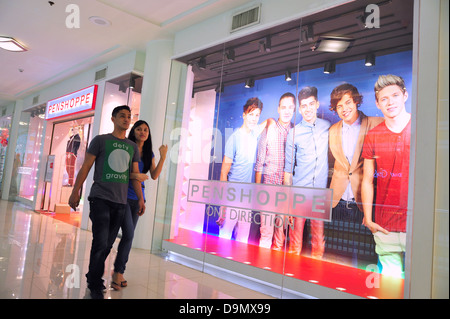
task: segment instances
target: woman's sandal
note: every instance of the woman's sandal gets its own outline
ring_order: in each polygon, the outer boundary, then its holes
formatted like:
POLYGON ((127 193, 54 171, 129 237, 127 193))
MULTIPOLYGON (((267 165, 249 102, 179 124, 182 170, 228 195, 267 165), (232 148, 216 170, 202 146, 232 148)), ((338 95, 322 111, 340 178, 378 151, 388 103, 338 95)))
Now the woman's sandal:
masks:
MULTIPOLYGON (((112 275, 111 287, 115 290, 121 290, 121 288, 127 287, 127 282, 126 280, 120 281, 116 279, 124 279, 122 275, 120 273, 120 276, 113 272, 112 275), (119 281, 120 283, 120 284, 118 283, 119 281)), ((119 274, 118 272, 117 274, 119 274)))
POLYGON ((117 291, 121 290, 121 285, 120 285, 113 281, 112 280, 110 285, 111 287, 112 288, 117 291))

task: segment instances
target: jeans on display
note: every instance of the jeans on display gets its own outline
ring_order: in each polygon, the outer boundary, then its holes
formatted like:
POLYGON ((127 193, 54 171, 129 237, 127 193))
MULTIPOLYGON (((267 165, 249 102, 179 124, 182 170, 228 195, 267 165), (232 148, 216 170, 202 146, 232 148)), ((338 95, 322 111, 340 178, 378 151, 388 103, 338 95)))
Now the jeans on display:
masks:
MULTIPOLYGON (((310 221, 311 239, 311 247, 312 245, 311 256, 313 258, 320 259, 323 257, 325 245, 324 232, 324 221, 311 219, 310 221)), ((290 237, 288 253, 300 255, 302 250, 303 244, 303 232, 305 225, 306 218, 293 217, 293 229, 288 231, 290 237)), ((274 250, 280 250, 284 247, 285 241, 285 235, 283 231, 274 232, 273 247, 274 250)))
POLYGON ((252 211, 248 210, 234 209, 227 207, 226 210, 225 220, 223 224, 219 230, 219 238, 231 239, 232 237, 235 226, 237 226, 236 232, 236 236, 235 240, 244 243, 248 243, 248 240, 250 232, 252 211))
POLYGON ((373 234, 376 245, 375 248, 377 255, 378 253, 379 260, 382 266, 382 274, 399 278, 404 278, 404 255, 406 248, 406 233, 400 232, 390 232, 389 234, 385 234, 379 231, 373 234))
POLYGON ((92 237, 93 235, 88 273, 86 274, 88 286, 89 289, 102 289, 103 285, 102 277, 105 269, 105 261, 110 252, 119 231, 126 209, 126 205, 102 199, 89 197, 90 207, 90 218, 92 222, 92 237))
POLYGON ((137 224, 139 217, 138 213, 139 209, 139 204, 138 200, 128 199, 128 203, 126 206, 126 211, 121 226, 122 232, 122 236, 120 242, 118 246, 118 250, 116 258, 114 265, 114 272, 124 273, 133 241, 135 228, 137 224))

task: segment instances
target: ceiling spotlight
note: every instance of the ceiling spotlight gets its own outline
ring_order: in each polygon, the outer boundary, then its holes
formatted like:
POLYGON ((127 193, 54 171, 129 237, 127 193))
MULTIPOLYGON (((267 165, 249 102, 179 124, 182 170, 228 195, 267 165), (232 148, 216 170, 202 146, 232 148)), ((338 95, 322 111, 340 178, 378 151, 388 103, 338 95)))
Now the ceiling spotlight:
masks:
POLYGON ((125 82, 120 82, 119 85, 119 91, 125 93, 126 93, 128 86, 127 88, 127 83, 125 82))
POLYGON ((269 52, 271 51, 271 38, 272 37, 268 36, 259 42, 259 51, 260 53, 269 52))
POLYGON ((131 77, 129 83, 129 88, 133 89, 135 86, 135 80, 137 80, 133 77, 131 77))
POLYGON ((361 29, 363 30, 367 28, 366 19, 367 21, 367 15, 368 14, 364 13, 363 14, 356 17, 357 23, 360 28, 361 29))
POLYGON ((271 37, 269 36, 267 36, 265 40, 265 50, 266 52, 270 52, 272 47, 271 44, 271 37))
POLYGON ((222 83, 219 85, 217 85, 216 90, 215 88, 216 93, 224 93, 224 84, 222 83))
POLYGON ((314 34, 313 25, 308 25, 306 29, 303 33, 304 37, 304 41, 307 42, 313 42, 314 40, 314 34))
POLYGON ((20 52, 27 51, 27 49, 25 46, 15 39, 11 37, 1 36, 0 37, 0 48, 10 51, 15 52, 20 52))
POLYGON ((285 79, 286 81, 290 81, 292 80, 291 73, 288 69, 285 73, 285 79))
POLYGON ((245 88, 252 88, 254 85, 254 79, 252 78, 250 78, 246 80, 245 84, 245 88))
POLYGON ((199 61, 198 62, 198 66, 201 70, 205 70, 206 68, 206 61, 205 57, 201 57, 199 61))
POLYGON ((310 51, 315 51, 318 47, 320 42, 318 42, 316 41, 315 43, 311 45, 310 49, 312 50, 310 51))
POLYGON ((348 48, 353 40, 354 39, 346 37, 330 36, 324 36, 326 37, 321 37, 318 41, 318 46, 316 50, 319 51, 325 52, 340 53, 345 52, 348 48))
POLYGON ((370 67, 370 66, 374 66, 375 64, 375 54, 371 53, 369 54, 367 54, 365 60, 365 66, 370 67))
POLYGON ((261 53, 265 52, 265 43, 264 41, 260 41, 259 44, 259 50, 258 48, 259 53, 261 53))
POLYGON ((326 74, 330 74, 335 72, 335 61, 330 61, 332 62, 326 62, 324 68, 324 73, 326 74))
POLYGON ((234 62, 235 60, 235 53, 234 49, 230 48, 232 49, 228 49, 225 54, 226 58, 227 58, 228 62, 234 62))

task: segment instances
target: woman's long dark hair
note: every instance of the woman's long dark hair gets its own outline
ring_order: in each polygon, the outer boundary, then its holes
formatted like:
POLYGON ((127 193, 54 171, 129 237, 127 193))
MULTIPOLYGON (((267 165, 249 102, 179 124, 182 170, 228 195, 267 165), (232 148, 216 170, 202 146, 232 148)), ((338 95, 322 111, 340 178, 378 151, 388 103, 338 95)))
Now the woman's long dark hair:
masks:
POLYGON ((135 131, 136 128, 143 124, 147 125, 149 131, 149 135, 147 140, 144 142, 143 147, 142 154, 140 154, 144 165, 142 173, 146 173, 150 170, 152 161, 152 157, 153 153, 152 148, 152 141, 151 137, 150 128, 147 122, 143 120, 138 120, 133 126, 130 131, 128 138, 129 139, 134 142, 136 142, 135 131))

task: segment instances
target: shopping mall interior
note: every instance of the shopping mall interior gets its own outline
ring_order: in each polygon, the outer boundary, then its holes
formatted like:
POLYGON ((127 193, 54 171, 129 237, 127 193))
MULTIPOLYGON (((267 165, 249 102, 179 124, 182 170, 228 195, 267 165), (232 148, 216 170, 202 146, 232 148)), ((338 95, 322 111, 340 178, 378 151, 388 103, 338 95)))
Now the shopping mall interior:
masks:
MULTIPOLYGON (((92 238, 89 195, 96 181, 92 168, 81 187, 79 204, 75 209, 68 204, 92 138, 114 130, 111 113, 118 104, 131 107, 130 129, 139 119, 149 122, 155 164, 162 158, 160 144, 169 146, 159 178, 144 181, 145 214, 139 217, 125 274, 127 286, 115 291, 111 286, 113 265, 122 233, 121 229, 105 264, 104 299, 415 299, 448 299, 448 73, 448 1, 444 0, 203 0, 131 1, 123 0, 37 1, 20 0, 0 2, 0 180, 0 299, 90 299, 86 281, 92 238), (222 179, 228 139, 247 124, 246 101, 256 97, 263 102, 258 116, 260 132, 278 119, 282 93, 293 95, 292 133, 307 118, 300 109, 300 91, 306 87, 318 88, 316 116, 334 128, 345 119, 332 106, 332 91, 348 82, 359 90, 359 124, 364 117, 388 119, 379 104, 375 82, 389 73, 403 79, 404 111, 410 116, 406 170, 399 174, 380 167, 372 176, 378 179, 400 175, 406 188, 387 190, 387 194, 404 198, 405 245, 401 248, 400 271, 394 275, 381 263, 373 235, 363 223, 363 205, 350 195, 345 208, 359 212, 346 218, 335 212, 332 183, 337 166, 331 127, 318 146, 326 149, 326 186, 257 185, 253 165, 251 181, 222 179), (262 243, 261 217, 273 221, 272 230, 282 237, 282 248, 275 248, 275 236, 267 248, 262 243), (223 206, 239 220, 228 237, 223 237, 219 214, 223 206), (217 184, 242 188, 240 203, 222 200, 217 184), (305 200, 305 212, 271 204, 268 198, 283 202, 286 198, 298 200, 296 190, 305 200), (304 247, 295 253, 287 247, 294 242, 294 224, 306 218, 301 235, 304 247), (322 254, 315 255, 315 222, 323 225, 322 254), (312 215, 311 198, 326 198, 319 215, 312 215), (247 220, 249 229, 243 241, 239 234, 242 220, 247 220), (196 183, 207 186, 193 198, 196 183), (257 193, 250 208, 244 200, 257 193), (214 190, 215 200, 208 199, 208 187, 214 190)), ((253 147, 245 138, 240 141, 256 163, 258 134, 253 147)), ((300 159, 283 151, 282 161, 298 163, 300 159)), ((312 152, 305 154, 295 144, 295 153, 311 161, 312 152)), ((358 135, 358 145, 361 159, 365 135, 358 135)), ((377 209, 385 206, 374 199, 371 204, 377 209)), ((355 163, 355 157, 346 160, 349 167, 355 163)), ((355 172, 347 172, 348 181, 355 172)))

